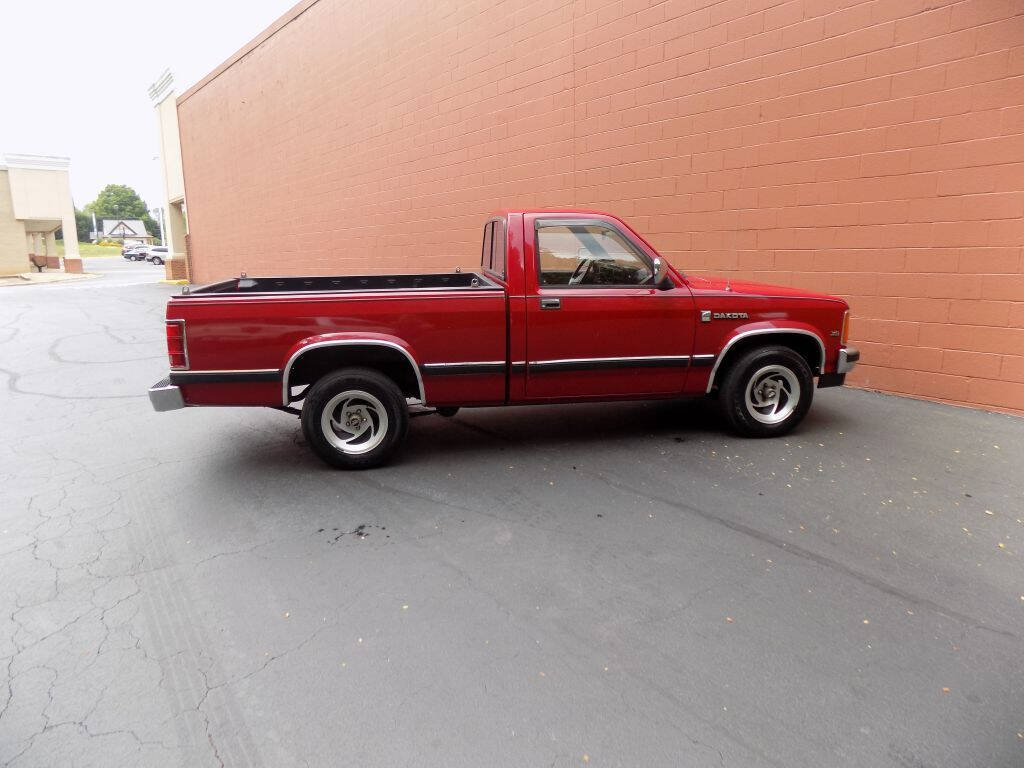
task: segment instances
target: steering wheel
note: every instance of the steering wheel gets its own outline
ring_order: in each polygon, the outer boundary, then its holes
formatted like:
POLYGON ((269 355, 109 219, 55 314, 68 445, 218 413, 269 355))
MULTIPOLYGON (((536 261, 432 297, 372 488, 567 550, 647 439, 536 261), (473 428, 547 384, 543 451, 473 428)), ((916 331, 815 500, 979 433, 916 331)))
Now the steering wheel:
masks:
POLYGON ((580 262, 574 270, 569 280, 568 285, 572 286, 581 284, 590 274, 593 269, 594 264, 594 260, 587 259, 580 262))

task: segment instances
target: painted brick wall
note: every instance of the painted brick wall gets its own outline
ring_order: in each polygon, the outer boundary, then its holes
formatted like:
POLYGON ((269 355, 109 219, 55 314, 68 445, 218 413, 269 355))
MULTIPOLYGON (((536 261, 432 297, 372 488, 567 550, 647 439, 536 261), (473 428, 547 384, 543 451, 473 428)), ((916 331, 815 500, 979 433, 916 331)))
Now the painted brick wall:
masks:
POLYGON ((306 0, 178 101, 195 276, 201 282, 239 273, 342 273, 442 270, 475 264, 483 215, 496 207, 591 206, 624 215, 681 269, 776 282, 843 295, 854 309, 853 338, 866 360, 851 379, 860 386, 1024 413, 1024 4, 1018 0, 530 0, 503 2, 306 0))

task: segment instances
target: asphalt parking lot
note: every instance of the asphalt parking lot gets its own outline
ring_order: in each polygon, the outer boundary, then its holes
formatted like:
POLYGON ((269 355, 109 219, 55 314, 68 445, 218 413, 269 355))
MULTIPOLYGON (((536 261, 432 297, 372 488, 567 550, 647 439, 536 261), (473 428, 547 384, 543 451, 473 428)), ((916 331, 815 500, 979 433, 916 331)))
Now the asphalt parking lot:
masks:
POLYGON ((850 390, 823 390, 802 429, 780 441, 745 441, 726 436, 715 411, 700 402, 475 410, 413 419, 406 450, 393 466, 360 474, 329 470, 304 447, 297 418, 271 410, 201 409, 154 414, 144 390, 164 374, 163 300, 178 288, 159 284, 155 267, 103 260, 98 280, 0 289, 0 766, 742 766, 864 766, 994 768, 1024 765, 1024 419, 850 390))

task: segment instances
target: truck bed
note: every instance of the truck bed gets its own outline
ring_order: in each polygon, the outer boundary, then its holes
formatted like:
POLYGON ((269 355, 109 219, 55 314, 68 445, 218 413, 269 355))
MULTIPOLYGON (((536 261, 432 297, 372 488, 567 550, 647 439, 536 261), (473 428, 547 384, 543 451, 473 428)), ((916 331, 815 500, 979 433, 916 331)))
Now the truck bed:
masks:
POLYGON ((262 294, 387 291, 395 291, 452 289, 473 290, 488 289, 501 290, 500 286, 482 274, 472 272, 398 275, 275 277, 240 277, 193 288, 183 292, 183 296, 219 294, 262 294))

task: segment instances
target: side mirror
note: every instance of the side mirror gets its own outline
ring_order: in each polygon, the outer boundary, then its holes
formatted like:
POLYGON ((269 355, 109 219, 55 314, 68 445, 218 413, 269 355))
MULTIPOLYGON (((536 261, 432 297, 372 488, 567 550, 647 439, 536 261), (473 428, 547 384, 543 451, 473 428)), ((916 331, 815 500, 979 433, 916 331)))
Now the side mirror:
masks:
POLYGON ((659 257, 656 257, 653 262, 654 272, 653 281, 655 286, 661 287, 667 275, 667 267, 663 260, 659 257))

